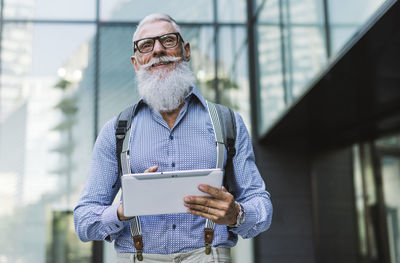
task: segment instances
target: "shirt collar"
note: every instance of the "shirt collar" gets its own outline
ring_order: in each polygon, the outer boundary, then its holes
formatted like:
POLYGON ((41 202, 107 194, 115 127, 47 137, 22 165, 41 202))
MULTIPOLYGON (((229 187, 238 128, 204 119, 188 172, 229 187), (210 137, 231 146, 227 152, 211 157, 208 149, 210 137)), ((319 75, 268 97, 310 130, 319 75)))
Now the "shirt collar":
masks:
POLYGON ((194 86, 191 89, 191 90, 187 96, 186 95, 185 101, 188 102, 191 100, 189 99, 196 98, 202 104, 204 108, 207 108, 206 100, 204 98, 200 93, 198 89, 194 86))

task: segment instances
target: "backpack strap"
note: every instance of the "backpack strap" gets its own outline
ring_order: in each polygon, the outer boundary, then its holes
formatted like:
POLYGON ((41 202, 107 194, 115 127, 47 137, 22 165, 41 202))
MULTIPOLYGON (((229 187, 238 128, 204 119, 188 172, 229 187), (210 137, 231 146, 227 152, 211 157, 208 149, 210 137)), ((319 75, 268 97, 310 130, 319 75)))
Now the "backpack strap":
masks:
MULTIPOLYGON (((115 126, 116 148, 116 155, 118 162, 118 173, 116 181, 113 186, 114 189, 117 184, 119 179, 119 174, 127 174, 131 173, 130 164, 129 154, 130 136, 132 130, 131 126, 133 118, 136 113, 138 103, 132 106, 127 108, 118 115, 115 126)), ((136 216, 130 221, 131 233, 133 239, 133 243, 136 249, 137 253, 137 259, 142 262, 143 258, 143 246, 141 225, 140 221, 140 217, 136 216)))
MULTIPOLYGON (((235 196, 236 191, 236 187, 233 168, 233 158, 236 153, 235 145, 236 135, 236 125, 234 113, 231 109, 225 106, 217 104, 207 101, 208 112, 213 126, 217 150, 217 168, 223 168, 224 156, 224 144, 227 150, 227 160, 225 168, 225 174, 223 184, 227 190, 235 196)), ((207 219, 205 225, 204 231, 205 251, 206 255, 211 253, 211 243, 212 243, 215 226, 214 222, 207 219)))
POLYGON ((216 108, 221 122, 221 126, 223 134, 223 138, 224 142, 227 152, 227 158, 225 168, 225 174, 223 184, 228 191, 235 197, 237 193, 233 162, 233 158, 236 154, 235 142, 236 140, 236 121, 235 116, 233 110, 226 106, 218 104, 216 104, 216 108))
POLYGON ((115 188, 118 182, 120 173, 125 174, 130 173, 129 156, 129 141, 131 129, 131 124, 138 104, 133 105, 127 108, 118 115, 115 125, 116 150, 116 155, 118 162, 118 174, 115 182, 112 188, 115 188), (124 139, 129 138, 126 140, 124 139))
MULTIPOLYGON (((207 101, 210 116, 213 123, 217 146, 217 151, 219 151, 218 146, 221 145, 225 145, 227 152, 227 159, 225 167, 225 174, 223 184, 226 189, 233 195, 236 196, 236 186, 233 163, 233 158, 236 154, 235 142, 236 140, 236 121, 233 110, 223 105, 217 104, 207 101), (218 135, 219 132, 223 135, 218 135), (221 132, 217 131, 221 129, 221 132)), ((219 162, 220 153, 218 153, 217 162, 217 168, 222 168, 222 166, 219 162)), ((222 152, 222 163, 224 154, 222 152)))

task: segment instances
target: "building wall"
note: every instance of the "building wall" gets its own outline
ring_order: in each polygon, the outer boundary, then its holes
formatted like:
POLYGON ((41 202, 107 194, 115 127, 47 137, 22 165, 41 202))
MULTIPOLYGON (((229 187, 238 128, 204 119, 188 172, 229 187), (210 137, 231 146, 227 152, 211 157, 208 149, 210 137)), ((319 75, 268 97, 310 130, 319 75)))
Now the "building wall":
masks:
POLYGON ((344 263, 349 262, 357 262, 357 233, 355 201, 353 177, 353 157, 351 147, 338 150, 330 151, 316 155, 312 163, 311 174, 313 190, 313 212, 315 220, 314 227, 314 231, 317 262, 339 262, 344 263))
POLYGON ((257 263, 270 262, 275 262, 279 263, 288 262, 311 263, 316 262, 314 256, 315 252, 313 234, 312 197, 310 171, 310 158, 300 147, 296 150, 288 150, 277 147, 269 147, 262 145, 257 145, 257 164, 264 179, 268 190, 271 194, 271 198, 274 209, 274 213, 271 228, 267 231, 258 236, 255 240, 255 257, 257 263))
POLYGON ((357 262, 358 255, 357 238, 357 218, 355 213, 353 175, 353 163, 352 152, 350 148, 329 151, 316 154, 309 153, 304 145, 291 148, 261 145, 257 144, 257 163, 270 193, 274 209, 273 221, 270 229, 258 236, 255 240, 255 257, 257 263, 269 262, 357 262))

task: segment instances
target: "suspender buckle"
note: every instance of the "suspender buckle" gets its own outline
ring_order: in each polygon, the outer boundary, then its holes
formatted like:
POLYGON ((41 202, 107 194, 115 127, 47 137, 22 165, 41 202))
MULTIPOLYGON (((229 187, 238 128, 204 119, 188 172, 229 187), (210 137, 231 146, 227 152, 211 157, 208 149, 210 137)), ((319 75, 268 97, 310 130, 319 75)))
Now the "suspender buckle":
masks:
POLYGON ((210 244, 206 244, 205 250, 205 254, 209 255, 211 252, 211 248, 210 244))
POLYGON ((138 261, 143 261, 143 257, 142 250, 137 250, 137 257, 138 261))

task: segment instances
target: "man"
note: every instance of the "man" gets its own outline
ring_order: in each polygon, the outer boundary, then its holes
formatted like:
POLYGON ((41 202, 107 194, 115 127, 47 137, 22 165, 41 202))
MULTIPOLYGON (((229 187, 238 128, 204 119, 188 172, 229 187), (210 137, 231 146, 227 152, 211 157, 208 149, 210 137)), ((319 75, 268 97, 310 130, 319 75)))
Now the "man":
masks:
MULTIPOLYGON (((189 67, 190 53, 190 44, 184 41, 180 33, 180 28, 171 17, 161 14, 153 14, 144 18, 139 24, 133 36, 134 54, 131 59, 137 75, 139 93, 142 97, 138 104, 137 112, 132 122, 130 152, 132 173, 216 168, 216 151, 214 133, 206 102, 195 87, 195 78, 189 67)), ((219 189, 206 185, 199 185, 199 190, 208 194, 212 197, 187 196, 182 201, 188 209, 186 213, 140 217, 143 240, 143 262, 175 262, 179 259, 183 262, 230 262, 230 248, 236 244, 238 234, 245 238, 254 237, 269 227, 272 215, 272 206, 263 181, 255 165, 253 151, 248 133, 241 117, 235 112, 237 131, 236 146, 237 152, 233 160, 237 192, 235 197, 223 187, 219 189), (207 218, 216 223, 211 254, 204 253, 204 224, 207 218)), ((95 144, 88 178, 79 202, 74 211, 75 229, 81 241, 99 240, 114 241, 118 259, 122 262, 136 262, 136 252, 130 232, 130 219, 124 216, 121 203, 112 204, 119 187, 112 187, 118 175, 118 162, 115 152, 116 145, 115 138, 115 117, 103 127, 95 144)))

